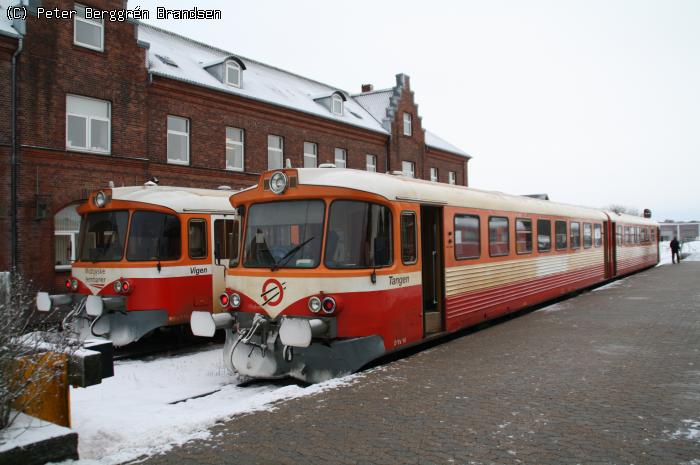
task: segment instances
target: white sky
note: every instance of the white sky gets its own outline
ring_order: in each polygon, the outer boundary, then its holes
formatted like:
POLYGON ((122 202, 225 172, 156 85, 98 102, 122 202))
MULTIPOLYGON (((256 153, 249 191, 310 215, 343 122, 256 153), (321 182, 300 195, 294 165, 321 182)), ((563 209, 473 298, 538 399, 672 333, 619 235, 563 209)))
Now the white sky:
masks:
POLYGON ((131 0, 128 6, 151 10, 151 18, 148 22, 195 39, 356 93, 363 83, 373 83, 376 89, 393 86, 397 72, 409 74, 424 126, 473 155, 469 176, 470 186, 518 194, 547 192, 552 200, 598 207, 616 203, 640 209, 651 208, 655 219, 700 220, 700 0, 488 0, 472 1, 411 0, 391 1, 270 0, 215 2, 131 0), (224 19, 218 21, 155 21, 155 7, 190 8, 195 4, 200 8, 220 8, 224 19))

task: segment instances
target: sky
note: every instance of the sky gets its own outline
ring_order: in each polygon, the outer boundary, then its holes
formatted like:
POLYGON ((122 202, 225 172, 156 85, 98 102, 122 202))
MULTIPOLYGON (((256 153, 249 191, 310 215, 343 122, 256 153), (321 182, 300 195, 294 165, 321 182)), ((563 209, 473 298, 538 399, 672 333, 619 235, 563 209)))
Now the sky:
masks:
POLYGON ((700 220, 700 0, 431 0, 333 1, 329 0, 185 1, 130 0, 129 5, 151 11, 150 23, 229 51, 356 93, 365 82, 379 89, 394 86, 396 73, 409 74, 423 126, 474 156, 469 163, 469 186, 515 194, 547 193, 551 200, 595 207, 617 204, 637 209, 651 208, 655 219, 700 220), (155 7, 190 8, 220 8, 222 20, 155 20, 155 7))

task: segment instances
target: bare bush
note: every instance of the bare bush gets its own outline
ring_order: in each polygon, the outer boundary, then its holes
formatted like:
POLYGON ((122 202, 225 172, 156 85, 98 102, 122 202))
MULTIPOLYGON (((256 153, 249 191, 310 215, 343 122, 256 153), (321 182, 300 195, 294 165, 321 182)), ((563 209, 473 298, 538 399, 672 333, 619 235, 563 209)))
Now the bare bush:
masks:
POLYGON ((35 328, 45 325, 52 315, 36 312, 35 297, 30 285, 16 273, 4 274, 5 282, 0 288, 0 429, 10 426, 20 412, 36 409, 44 389, 59 377, 65 376, 68 359, 79 347, 76 341, 70 339, 66 334, 57 331, 52 333, 32 332, 35 328))

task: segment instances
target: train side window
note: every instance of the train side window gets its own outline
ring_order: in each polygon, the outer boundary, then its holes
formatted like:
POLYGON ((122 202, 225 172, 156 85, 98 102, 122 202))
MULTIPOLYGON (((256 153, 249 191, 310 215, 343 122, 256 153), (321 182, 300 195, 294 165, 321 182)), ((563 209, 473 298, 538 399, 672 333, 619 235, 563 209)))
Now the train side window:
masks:
POLYGON ((489 250, 490 256, 504 256, 509 254, 509 231, 508 218, 504 217, 489 217, 489 250))
POLYGON ((229 260, 229 267, 235 266, 238 262, 239 258, 239 243, 240 225, 239 220, 229 219, 217 219, 214 223, 214 250, 215 258, 223 260, 229 260))
POLYGON ((570 237, 571 249, 579 249, 581 245, 580 238, 580 222, 570 222, 570 237))
POLYGON ((628 245, 632 243, 631 233, 631 229, 629 226, 625 226, 624 229, 624 241, 625 245, 628 245))
POLYGON ((555 221, 555 244, 557 250, 563 250, 567 248, 567 225, 566 221, 555 221))
POLYGON ((402 262, 405 264, 415 264, 417 261, 417 245, 416 222, 416 216, 415 212, 401 212, 401 240, 402 262))
POLYGON ((207 254, 206 225, 206 220, 199 218, 195 219, 190 219, 188 223, 188 248, 189 258, 196 259, 206 258, 207 254))
POLYGON ((454 219, 455 241, 455 258, 459 260, 480 258, 480 220, 478 216, 472 215, 455 215, 454 219))
POLYGON ((640 227, 635 227, 635 244, 639 244, 640 242, 640 227))
POLYGON ((584 223, 583 226, 583 244, 584 248, 590 248, 592 245, 592 225, 589 223, 584 223))
POLYGON ((549 252, 551 249, 551 220, 539 219, 538 218, 537 223, 538 252, 549 252))
POLYGON ((516 252, 519 254, 524 254, 531 253, 533 248, 532 223, 532 219, 516 218, 516 252))
POLYGON ((618 225, 616 228, 616 243, 619 247, 620 246, 623 244, 623 232, 622 226, 618 225))
POLYGON ((595 224, 594 227, 594 246, 597 247, 601 247, 602 245, 602 229, 600 224, 595 224))

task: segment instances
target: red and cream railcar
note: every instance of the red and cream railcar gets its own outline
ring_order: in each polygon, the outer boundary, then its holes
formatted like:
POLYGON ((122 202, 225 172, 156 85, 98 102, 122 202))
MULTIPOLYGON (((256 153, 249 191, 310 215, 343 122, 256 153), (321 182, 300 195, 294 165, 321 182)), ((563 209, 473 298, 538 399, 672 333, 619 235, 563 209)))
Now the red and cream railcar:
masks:
POLYGON ((648 218, 616 213, 607 210, 609 218, 610 237, 616 238, 610 241, 611 255, 612 256, 610 274, 616 277, 631 273, 657 264, 659 260, 659 251, 658 242, 659 228, 658 223, 648 218))
POLYGON ((73 264, 70 278, 66 282, 67 294, 55 295, 39 292, 36 305, 43 312, 57 306, 67 306, 68 313, 64 321, 64 327, 75 332, 81 339, 94 336, 107 337, 118 347, 133 342, 156 328, 187 323, 193 310, 212 312, 222 311, 217 299, 225 287, 225 268, 237 247, 239 230, 238 217, 229 200, 231 189, 213 190, 150 185, 112 188, 94 192, 78 210, 82 218, 78 242, 77 260, 73 264))
POLYGON ((220 299, 227 312, 214 315, 193 312, 191 325, 195 334, 212 335, 216 328, 226 328, 227 337, 223 358, 229 367, 245 375, 257 377, 292 376, 310 382, 354 371, 383 354, 613 278, 614 267, 609 266, 617 249, 607 245, 611 218, 604 211, 384 174, 342 169, 286 169, 263 174, 258 185, 230 196, 232 205, 241 212, 243 225, 241 259, 227 271, 227 290, 220 299))

